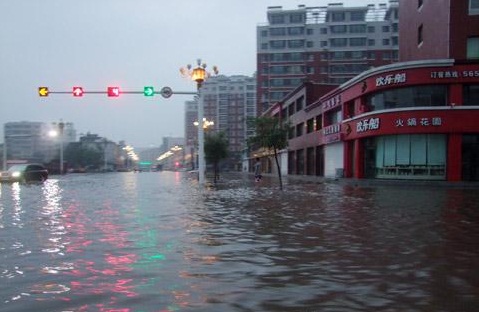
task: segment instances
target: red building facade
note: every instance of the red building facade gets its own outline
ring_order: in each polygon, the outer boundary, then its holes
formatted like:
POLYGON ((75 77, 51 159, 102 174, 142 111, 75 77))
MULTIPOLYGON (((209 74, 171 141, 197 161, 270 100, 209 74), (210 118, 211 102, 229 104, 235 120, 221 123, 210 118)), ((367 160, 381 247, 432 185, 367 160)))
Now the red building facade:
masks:
POLYGON ((434 60, 425 62, 406 62, 371 70, 357 77, 333 92, 321 98, 323 108, 324 120, 328 119, 328 110, 324 109, 326 104, 335 98, 341 108, 342 116, 339 133, 329 134, 323 133, 326 142, 342 141, 343 146, 344 176, 358 178, 409 179, 444 180, 450 181, 479 180, 479 101, 479 64, 458 64, 451 60, 434 60), (334 139, 327 140, 329 135, 334 135, 334 139))

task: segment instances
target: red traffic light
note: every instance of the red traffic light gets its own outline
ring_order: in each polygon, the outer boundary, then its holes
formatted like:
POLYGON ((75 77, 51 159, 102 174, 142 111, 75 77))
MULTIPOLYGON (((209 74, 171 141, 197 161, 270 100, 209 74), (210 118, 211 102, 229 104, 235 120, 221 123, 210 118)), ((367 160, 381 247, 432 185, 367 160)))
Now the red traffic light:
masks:
POLYGON ((120 94, 120 88, 118 87, 108 87, 107 90, 108 97, 118 97, 120 94))
POLYGON ((74 97, 82 97, 84 93, 83 88, 81 87, 73 87, 72 93, 74 97))

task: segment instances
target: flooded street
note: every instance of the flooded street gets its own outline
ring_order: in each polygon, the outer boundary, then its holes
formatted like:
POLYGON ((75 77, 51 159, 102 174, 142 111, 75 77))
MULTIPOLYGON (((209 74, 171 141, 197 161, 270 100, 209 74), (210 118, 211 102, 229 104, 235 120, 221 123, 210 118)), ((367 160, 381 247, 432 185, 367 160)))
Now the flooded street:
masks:
POLYGON ((366 187, 341 185, 336 183, 300 184, 288 180, 282 193, 275 182, 255 183, 238 175, 237 179, 222 182, 218 188, 199 191, 196 181, 184 173, 167 172, 149 173, 119 173, 54 176, 45 183, 32 185, 2 184, 0 198, 0 311, 119 311, 123 312, 176 311, 477 311, 479 304, 479 193, 477 189, 389 186, 366 187))

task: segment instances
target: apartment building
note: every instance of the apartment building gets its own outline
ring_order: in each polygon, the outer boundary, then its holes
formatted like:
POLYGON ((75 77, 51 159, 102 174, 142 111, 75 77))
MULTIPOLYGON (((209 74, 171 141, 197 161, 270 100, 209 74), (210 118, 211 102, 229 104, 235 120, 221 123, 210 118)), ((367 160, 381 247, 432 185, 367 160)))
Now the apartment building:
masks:
POLYGON ((286 10, 279 6, 267 7, 267 23, 257 27, 257 87, 258 115, 262 114, 274 103, 281 100, 291 91, 306 81, 311 81, 326 84, 340 85, 365 70, 397 61, 399 44, 398 0, 391 0, 387 3, 377 5, 373 4, 355 7, 345 7, 341 2, 318 7, 307 7, 301 4, 295 9, 286 10))
MULTIPOLYGON (((220 131, 225 133, 229 141, 229 152, 228 167, 235 170, 241 168, 241 156, 246 147, 246 141, 247 137, 253 134, 253 129, 249 129, 247 125, 247 118, 256 116, 256 76, 246 76, 242 75, 226 76, 222 75, 210 78, 203 84, 202 91, 204 110, 204 117, 209 124, 205 129, 206 134, 212 131, 220 131)), ((197 105, 195 101, 190 101, 185 103, 185 137, 188 145, 196 145, 197 139, 197 129, 191 119, 197 120, 197 105)))

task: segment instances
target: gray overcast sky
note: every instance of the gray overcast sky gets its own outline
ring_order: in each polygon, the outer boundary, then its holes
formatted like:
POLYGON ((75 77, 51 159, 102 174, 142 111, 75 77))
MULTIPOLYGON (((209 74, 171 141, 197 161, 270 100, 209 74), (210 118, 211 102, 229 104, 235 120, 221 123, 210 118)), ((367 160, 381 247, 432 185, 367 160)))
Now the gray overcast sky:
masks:
MULTIPOLYGON (((86 94, 78 99, 69 94, 53 94, 45 98, 40 98, 37 91, 39 86, 47 86, 52 91, 71 91, 73 86, 81 86, 87 91, 106 91, 107 86, 119 86, 122 90, 142 91, 144 86, 153 85, 157 91, 166 85, 177 91, 195 91, 195 84, 181 77, 178 69, 201 58, 211 67, 217 65, 221 73, 227 75, 241 74, 253 75, 256 65, 256 25, 266 22, 267 7, 280 5, 285 9, 295 9, 300 3, 309 6, 323 6, 336 1, 310 0, 179 0, 172 1, 154 0, 41 0, 0 0, 0 133, 3 141, 3 124, 10 121, 73 122, 78 134, 91 132, 117 142, 123 140, 136 147, 159 146, 164 136, 184 136, 184 101, 191 100, 191 96, 178 95, 165 99, 159 95, 152 97, 125 94, 117 98, 110 98, 102 94, 86 94)), ((384 3, 388 1, 343 0, 344 6, 384 3)))

